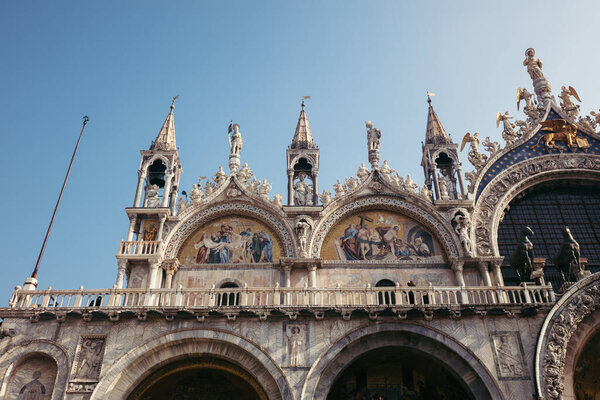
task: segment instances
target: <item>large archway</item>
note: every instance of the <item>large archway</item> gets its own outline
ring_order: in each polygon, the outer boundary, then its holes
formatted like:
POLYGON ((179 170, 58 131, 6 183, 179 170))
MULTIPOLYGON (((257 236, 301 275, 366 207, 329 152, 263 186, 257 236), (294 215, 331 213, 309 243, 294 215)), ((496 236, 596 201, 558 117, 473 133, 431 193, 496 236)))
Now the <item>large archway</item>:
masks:
POLYGON ((462 400, 473 399, 468 389, 462 384, 461 379, 432 357, 423 352, 407 347, 385 347, 373 350, 359 357, 340 374, 332 386, 327 396, 327 400, 345 400, 349 398, 355 398, 397 400, 417 400, 422 399, 435 400, 439 399, 452 400, 462 400))
POLYGON ((201 398, 207 400, 233 399, 244 400, 266 400, 268 397, 255 378, 239 366, 221 359, 208 357, 193 357, 171 363, 159 369, 144 379, 133 392, 129 395, 128 400, 162 399, 169 400, 188 400, 201 398))
MULTIPOLYGON (((363 327, 352 332, 335 343, 314 363, 309 372, 301 396, 302 400, 334 400, 339 393, 339 385, 348 382, 347 376, 351 376, 355 371, 354 366, 378 364, 373 360, 385 354, 397 355, 399 360, 389 359, 396 367, 412 357, 421 361, 421 365, 407 365, 406 375, 399 378, 390 376, 389 384, 392 379, 407 387, 409 381, 413 391, 424 390, 433 390, 426 388, 428 384, 436 390, 435 384, 443 388, 448 384, 456 384, 459 389, 455 393, 465 394, 459 399, 471 399, 484 400, 489 399, 500 400, 504 398, 493 375, 471 351, 453 339, 439 331, 413 324, 403 324, 383 323, 363 327), (435 365, 438 371, 445 375, 435 380, 422 369, 428 365, 435 365), (413 366, 411 378, 409 370, 413 366), (421 381, 423 389, 418 388, 421 381)), ((371 374, 374 383, 380 383, 376 379, 386 378, 382 371, 375 371, 371 374)), ((357 385, 355 391, 365 387, 375 394, 375 387, 369 388, 368 371, 367 382, 357 385)), ((353 388, 347 386, 346 392, 349 396, 353 388)), ((400 397, 386 396, 381 397, 395 399, 400 397)))

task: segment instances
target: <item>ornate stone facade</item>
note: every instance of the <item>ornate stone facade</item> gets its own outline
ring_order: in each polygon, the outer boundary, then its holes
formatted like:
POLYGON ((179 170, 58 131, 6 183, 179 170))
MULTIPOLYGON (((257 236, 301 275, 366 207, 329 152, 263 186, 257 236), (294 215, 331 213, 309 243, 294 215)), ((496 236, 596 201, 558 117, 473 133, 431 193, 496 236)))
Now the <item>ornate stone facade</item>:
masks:
MULTIPOLYGON (((116 284, 112 289, 38 290, 36 280, 29 277, 24 288, 17 287, 6 308, 0 309, 0 398, 77 399, 221 398, 298 400, 387 397, 391 398, 504 399, 575 399, 574 374, 579 354, 600 326, 600 279, 596 273, 578 282, 561 282, 560 289, 544 283, 544 265, 554 261, 534 258, 536 282, 526 275, 522 284, 507 285, 508 276, 501 266, 507 254, 501 253, 498 231, 506 214, 519 198, 546 185, 595 186, 600 179, 600 138, 591 117, 575 122, 579 109, 571 100, 577 92, 566 88, 558 105, 533 50, 528 48, 524 64, 533 80, 533 90, 518 89, 518 98, 525 101, 525 121, 510 122, 509 112, 498 113, 497 126, 503 121, 504 147, 486 137, 482 154, 477 133, 465 135, 462 145, 471 144, 469 159, 476 170, 463 173, 470 184, 465 190, 458 148, 447 135, 430 102, 423 150, 425 185, 420 188, 410 176, 400 176, 387 161, 379 162, 379 148, 384 147, 386 134, 367 121, 367 150, 356 177, 340 178, 330 192, 318 193, 319 151, 314 142, 304 103, 287 157, 288 198, 270 193, 271 181, 258 179, 242 159, 241 128, 233 122, 229 130, 229 174, 220 166, 211 180, 201 175, 186 196, 178 187, 181 167, 175 140, 173 105, 151 149, 143 150, 133 207, 127 208, 129 223, 127 238, 118 246, 116 284)), ((591 265, 595 255, 582 245, 582 260, 591 265)))

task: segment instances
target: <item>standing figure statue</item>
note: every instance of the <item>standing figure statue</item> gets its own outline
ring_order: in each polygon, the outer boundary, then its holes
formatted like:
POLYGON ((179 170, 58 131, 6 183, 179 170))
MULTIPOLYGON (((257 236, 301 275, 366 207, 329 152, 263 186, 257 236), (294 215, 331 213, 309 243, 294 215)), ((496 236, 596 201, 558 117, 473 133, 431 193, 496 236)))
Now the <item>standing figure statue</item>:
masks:
POLYGON ((472 242, 470 237, 471 227, 471 222, 468 214, 460 212, 457 212, 451 222, 454 227, 455 231, 459 237, 463 249, 468 256, 473 256, 473 247, 472 242))
POLYGON ((305 181, 307 174, 304 172, 299 172, 298 177, 299 181, 294 184, 294 205, 298 206, 302 206, 311 205, 312 203, 311 199, 312 191, 309 185, 305 181))
POLYGON ((524 282, 529 278, 534 266, 533 262, 534 258, 533 249, 533 244, 529 238, 531 235, 532 237, 534 233, 529 226, 523 226, 520 233, 521 235, 520 242, 510 257, 510 263, 521 283, 524 282))
POLYGON ((526 58, 523 62, 523 65, 527 67, 527 71, 533 81, 544 78, 543 74, 542 69, 543 64, 541 60, 535 57, 535 50, 532 48, 530 48, 525 51, 526 58))
POLYGON ((364 182, 370 174, 368 169, 366 167, 364 161, 359 167, 357 173, 358 178, 360 179, 361 183, 365 183, 364 182))
POLYGON ((296 232, 298 239, 300 254, 301 257, 307 257, 308 251, 307 252, 308 246, 307 248, 309 233, 311 226, 306 220, 302 219, 297 222, 296 228, 296 232))
POLYGON ((569 281, 575 282, 584 278, 584 269, 582 266, 580 258, 580 247, 577 241, 573 237, 568 226, 564 226, 562 231, 563 235, 563 243, 559 253, 552 259, 555 265, 559 270, 564 280, 566 272, 569 281))
POLYGON ((513 143, 519 138, 518 134, 514 131, 515 126, 510 122, 511 116, 510 118, 508 110, 503 115, 498 111, 496 119, 496 125, 498 129, 501 120, 503 124, 503 129, 502 136, 508 146, 513 143))
POLYGON ((242 148, 243 143, 243 139, 241 133, 239 130, 240 126, 236 123, 237 124, 230 125, 228 131, 228 138, 231 150, 230 151, 230 155, 239 155, 242 148))
POLYGON ((366 121, 365 123, 367 130, 368 150, 371 151, 375 150, 379 150, 380 145, 381 131, 375 128, 374 127, 372 121, 366 121))

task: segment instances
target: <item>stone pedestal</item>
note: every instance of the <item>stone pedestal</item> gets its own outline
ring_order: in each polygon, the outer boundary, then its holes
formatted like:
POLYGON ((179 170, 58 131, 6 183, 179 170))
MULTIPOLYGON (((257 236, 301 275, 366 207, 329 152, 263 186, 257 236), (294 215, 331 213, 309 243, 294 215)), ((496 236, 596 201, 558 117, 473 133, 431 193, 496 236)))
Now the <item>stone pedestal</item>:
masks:
POLYGON ((23 287, 23 290, 36 290, 38 283, 37 279, 32 277, 27 277, 25 283, 23 287))
POLYGON ((240 165, 240 156, 236 154, 230 154, 229 159, 229 168, 231 172, 232 173, 236 173, 239 171, 240 165))
POLYGON ((533 81, 534 90, 537 96, 539 103, 545 108, 550 100, 554 100, 551 91, 551 86, 546 78, 539 78, 533 81))
POLYGON ((377 150, 369 150, 368 157, 368 159, 371 165, 372 169, 378 168, 379 164, 379 151, 377 150))

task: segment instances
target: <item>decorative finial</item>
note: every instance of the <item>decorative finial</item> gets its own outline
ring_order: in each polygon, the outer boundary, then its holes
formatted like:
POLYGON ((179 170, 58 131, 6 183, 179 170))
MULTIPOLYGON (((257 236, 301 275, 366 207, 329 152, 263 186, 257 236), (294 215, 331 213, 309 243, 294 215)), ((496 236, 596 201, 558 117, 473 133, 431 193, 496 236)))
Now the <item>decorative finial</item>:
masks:
POLYGON ((427 102, 428 102, 430 106, 431 104, 431 97, 435 96, 435 94, 431 92, 427 91, 426 94, 427 92, 427 102))
POLYGON ((174 104, 177 99, 178 99, 179 95, 177 95, 173 97, 172 100, 171 109, 174 109, 175 108, 174 104))
POLYGON ((302 96, 302 101, 301 106, 303 110, 305 106, 305 100, 307 99, 311 99, 311 96, 302 96))

